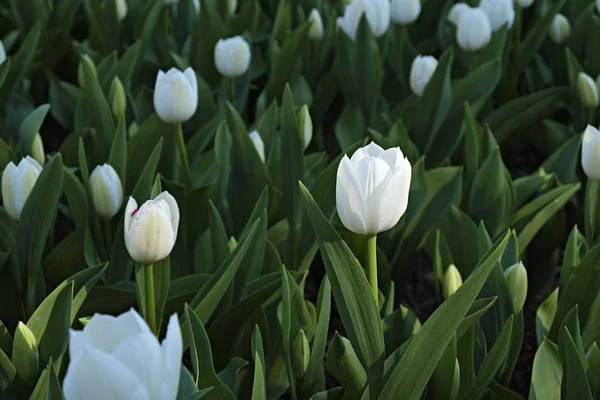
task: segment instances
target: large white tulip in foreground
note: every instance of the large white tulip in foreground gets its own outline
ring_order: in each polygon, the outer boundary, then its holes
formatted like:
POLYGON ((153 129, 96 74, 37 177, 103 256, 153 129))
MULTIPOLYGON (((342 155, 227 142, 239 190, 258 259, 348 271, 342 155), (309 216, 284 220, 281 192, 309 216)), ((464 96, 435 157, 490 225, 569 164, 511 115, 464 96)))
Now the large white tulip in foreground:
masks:
POLYGON ((351 39, 355 40, 361 18, 365 15, 372 32, 375 37, 380 37, 387 31, 390 23, 390 0, 353 0, 345 9, 344 15, 337 18, 337 25, 342 28, 351 39))
POLYGON ((117 317, 95 314, 81 331, 71 331, 69 347, 70 362, 63 384, 64 400, 175 400, 178 389, 183 345, 177 314, 170 317, 166 336, 161 345, 144 320, 133 309, 117 317))
POLYGON ((411 164, 403 155, 399 147, 384 150, 374 142, 356 151, 350 159, 345 154, 337 170, 336 201, 338 214, 345 227, 356 233, 369 236, 388 230, 395 226, 407 208, 411 177, 411 164))
POLYGON ((128 202, 125 213, 124 234, 126 247, 132 259, 142 264, 151 264, 167 257, 172 250, 176 240, 180 216, 178 206, 174 197, 165 191, 159 194, 155 199, 145 202, 139 209, 136 201, 131 196, 128 202))
POLYGON ((5 168, 2 175, 2 197, 4 206, 8 214, 15 220, 19 220, 25 203, 39 176, 42 170, 41 166, 36 160, 29 156, 27 156, 20 161, 17 166, 11 161, 5 168))
POLYGON ((582 166, 585 173, 589 178, 600 181, 600 134, 599 130, 589 124, 584 133, 582 143, 582 166))
POLYGON ((93 203, 97 214, 104 219, 108 220, 114 217, 120 209, 123 202, 123 192, 121 180, 112 166, 108 164, 104 164, 95 168, 90 176, 89 182, 93 203))
POLYGON ((179 123, 184 122, 191 118, 196 111, 198 103, 198 92, 197 79, 193 69, 190 67, 183 72, 175 68, 171 68, 167 73, 159 71, 157 76, 154 93, 154 106, 157 113, 162 120, 169 123, 179 123))

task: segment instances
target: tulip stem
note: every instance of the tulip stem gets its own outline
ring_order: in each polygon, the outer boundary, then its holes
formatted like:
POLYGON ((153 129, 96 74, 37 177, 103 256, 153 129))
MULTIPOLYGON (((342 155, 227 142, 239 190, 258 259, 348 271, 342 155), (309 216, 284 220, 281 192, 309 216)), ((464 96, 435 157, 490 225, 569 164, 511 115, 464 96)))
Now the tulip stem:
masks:
POLYGON ((236 85, 235 78, 230 78, 229 81, 229 100, 231 104, 232 104, 235 109, 236 105, 236 85))
POLYGON ((191 189, 193 186, 193 182, 191 170, 189 164, 185 142, 182 129, 182 124, 177 122, 176 127, 177 135, 177 139, 179 150, 180 160, 183 170, 184 178, 184 182, 187 187, 191 189))
POLYGON ((367 251, 366 253, 367 257, 366 261, 368 274, 368 280, 370 285, 374 300, 378 310, 379 310, 379 305, 378 300, 379 294, 378 287, 377 264, 377 247, 376 242, 377 236, 373 235, 371 236, 367 236, 367 251))
POLYGON ((155 302, 154 287, 153 268, 153 264, 147 264, 143 266, 144 270, 145 298, 141 301, 145 301, 145 317, 148 324, 150 328, 155 335, 159 335, 158 334, 156 319, 156 311, 155 302))
POLYGON ((112 232, 110 220, 104 220, 106 221, 101 221, 103 222, 106 245, 107 256, 108 255, 110 255, 112 246, 112 232))

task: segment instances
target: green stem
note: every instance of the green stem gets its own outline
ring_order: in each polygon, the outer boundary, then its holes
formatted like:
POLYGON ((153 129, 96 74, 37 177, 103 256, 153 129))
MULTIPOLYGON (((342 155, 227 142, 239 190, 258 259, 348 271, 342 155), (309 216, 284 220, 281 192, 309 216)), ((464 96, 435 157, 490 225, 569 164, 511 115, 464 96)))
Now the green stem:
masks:
POLYGON ((235 78, 230 78, 229 81, 229 100, 231 104, 232 104, 235 109, 236 105, 236 91, 235 78))
POLYGON ((184 177, 184 182, 187 187, 191 189, 193 186, 193 182, 192 175, 188 160, 186 147, 183 134, 182 127, 182 123, 177 123, 176 126, 177 135, 177 139, 179 151, 180 162, 182 166, 184 177))
POLYGON ((156 311, 154 289, 154 282, 153 265, 149 264, 143 266, 144 270, 145 294, 145 299, 142 301, 145 301, 145 311, 146 313, 145 318, 150 328, 155 335, 158 335, 158 332, 156 318, 156 311))
POLYGON ((112 241, 112 231, 111 227, 110 220, 102 221, 102 223, 104 228, 104 232, 106 244, 106 249, 107 255, 111 255, 112 241))
POLYGON ((368 274, 368 279, 373 297, 374 299, 378 310, 379 308, 378 297, 379 297, 377 273, 377 247, 376 242, 377 236, 373 235, 371 236, 367 236, 367 257, 366 261, 368 274))

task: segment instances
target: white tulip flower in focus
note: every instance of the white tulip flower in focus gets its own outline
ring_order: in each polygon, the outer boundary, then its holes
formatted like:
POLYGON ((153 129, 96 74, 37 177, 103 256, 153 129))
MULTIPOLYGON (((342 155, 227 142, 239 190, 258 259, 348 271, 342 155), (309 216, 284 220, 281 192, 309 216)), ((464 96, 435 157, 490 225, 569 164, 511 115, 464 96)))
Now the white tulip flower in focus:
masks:
POLYGON ((583 169, 588 178, 600 181, 600 131, 596 128, 590 125, 588 125, 583 135, 582 146, 582 154, 581 161, 583 169))
POLYGON ((98 215, 104 219, 109 220, 115 216, 121 207, 123 200, 123 190, 121 181, 118 175, 112 166, 108 164, 104 164, 96 167, 90 176, 89 181, 89 185, 95 210, 98 215))
POLYGON ((5 168, 2 175, 2 198, 4 207, 9 215, 15 220, 19 220, 25 203, 39 176, 42 170, 41 166, 36 160, 29 156, 27 156, 20 161, 16 166, 11 160, 5 168))
POLYGON ((171 68, 167 73, 159 71, 156 80, 154 94, 154 106, 157 113, 162 120, 168 123, 179 123, 184 122, 191 118, 196 111, 198 104, 198 88, 196 75, 193 69, 190 67, 183 72, 175 68, 171 68))

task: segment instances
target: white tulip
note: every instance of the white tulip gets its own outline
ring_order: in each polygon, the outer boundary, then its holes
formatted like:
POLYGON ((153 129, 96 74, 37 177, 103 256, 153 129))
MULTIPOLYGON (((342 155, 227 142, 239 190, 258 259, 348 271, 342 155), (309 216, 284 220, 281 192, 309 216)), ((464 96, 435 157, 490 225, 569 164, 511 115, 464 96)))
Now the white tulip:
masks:
POLYGON ((418 55, 413 61, 410 73, 410 87, 414 94, 418 96, 422 96, 425 89, 436 69, 439 62, 432 56, 424 56, 418 55))
POLYGON ((251 52, 249 44, 240 36, 236 36, 228 39, 220 39, 217 43, 214 50, 214 55, 215 65, 220 74, 228 78, 235 78, 244 75, 247 71, 250 65, 251 57, 251 52))
POLYGON ((160 343, 141 316, 132 309, 117 317, 107 315, 95 314, 81 331, 70 331, 69 351, 70 361, 62 386, 65 400, 176 400, 178 390, 183 348, 181 331, 176 313, 170 317, 165 340, 160 343))
POLYGON ((600 13, 600 0, 596 0, 596 8, 598 13, 600 13))
POLYGON ((599 97, 598 88, 595 81, 588 75, 586 73, 580 72, 578 76, 577 83, 577 88, 579 93, 580 99, 581 104, 585 107, 590 109, 594 109, 598 106, 600 101, 599 97))
POLYGON ((308 38, 314 41, 320 41, 324 36, 324 31, 323 22, 320 14, 317 9, 312 9, 309 16, 310 27, 308 33, 308 38))
POLYGON ((154 106, 157 113, 162 120, 169 123, 179 123, 184 122, 191 118, 196 111, 198 103, 198 88, 196 75, 193 69, 190 67, 183 72, 173 67, 166 73, 159 71, 156 80, 154 94, 154 106))
POLYGON ((372 32, 375 37, 380 37, 387 31, 390 23, 390 5, 389 0, 352 0, 350 4, 345 7, 344 16, 337 19, 338 26, 342 28, 351 39, 355 40, 361 18, 365 15, 372 32))
POLYGON ((491 22, 492 28, 494 32, 500 30, 507 22, 510 29, 513 26, 515 15, 513 0, 481 0, 480 6, 487 14, 491 22))
POLYGON ((591 125, 588 125, 584 133, 582 143, 582 156, 581 160, 583 169, 588 178, 600 181, 600 131, 591 125))
POLYGON ((25 203, 39 176, 42 170, 41 165, 29 155, 21 160, 17 167, 11 160, 4 170, 2 176, 2 197, 4 206, 8 214, 15 220, 19 220, 25 203))
POLYGON ((411 164, 403 155, 399 147, 384 150, 374 143, 370 144, 356 151, 351 158, 344 156, 337 170, 336 197, 337 212, 344 226, 351 231, 364 235, 371 235, 388 230, 395 226, 407 208, 411 177, 411 164))
POLYGON ((299 131, 301 135, 302 141, 303 139, 304 151, 308 147, 312 139, 313 131, 313 126, 311 117, 307 106, 305 105, 298 111, 298 121, 299 131))
POLYGON ((2 64, 7 58, 7 56, 5 48, 1 40, 0 41, 0 64, 2 64))
POLYGON ((527 272, 522 262, 520 262, 505 270, 504 274, 512 301, 514 313, 519 313, 522 309, 526 300, 528 285, 528 281, 527 272))
POLYGON ((492 33, 492 26, 489 18, 486 12, 481 8, 470 8, 470 7, 461 11, 458 16, 458 21, 456 39, 460 47, 466 51, 477 51, 488 45, 491 39, 492 33))
POLYGON ((412 23, 416 21, 420 14, 422 9, 420 0, 391 0, 391 18, 394 23, 402 25, 407 25, 412 23))
POLYGON ((115 216, 121 207, 123 200, 123 192, 121 180, 112 166, 108 164, 104 164, 95 168, 89 178, 89 182, 93 203, 97 214, 104 219, 109 220, 115 216))
POLYGON ((125 213, 124 234, 126 247, 132 259, 142 264, 151 264, 167 257, 172 250, 176 241, 180 215, 176 200, 168 192, 164 191, 155 198, 144 203, 139 209, 136 201, 131 197, 128 202, 125 213))
POLYGON ((38 131, 35 135, 32 143, 31 150, 31 155, 40 165, 44 165, 45 161, 45 153, 43 143, 41 136, 38 131))
POLYGON ((119 21, 123 21, 126 17, 128 13, 128 11, 127 0, 116 0, 116 4, 117 16, 119 20, 119 21))
POLYGON ((263 163, 265 162, 265 150, 264 143, 258 131, 254 130, 249 135, 252 142, 259 156, 263 163))
POLYGON ((549 35, 552 41, 558 44, 562 43, 568 39, 571 33, 571 26, 567 17, 562 14, 555 14, 552 24, 549 31, 549 35))
POLYGON ((529 7, 533 4, 534 0, 517 0, 518 5, 519 3, 520 8, 525 8, 529 7))
POLYGON ((470 7, 465 3, 457 3, 452 6, 452 7, 449 12, 447 19, 455 25, 458 26, 459 22, 461 16, 463 11, 470 9, 470 7))

